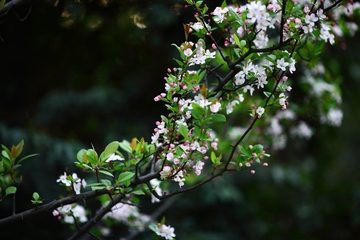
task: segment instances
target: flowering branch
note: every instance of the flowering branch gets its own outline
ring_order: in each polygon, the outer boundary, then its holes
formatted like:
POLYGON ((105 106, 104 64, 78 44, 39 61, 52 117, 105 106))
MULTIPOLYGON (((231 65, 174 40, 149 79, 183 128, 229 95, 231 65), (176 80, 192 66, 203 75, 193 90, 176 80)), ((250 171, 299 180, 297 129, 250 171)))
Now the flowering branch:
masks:
MULTIPOLYGON (((318 56, 326 42, 333 44, 335 37, 331 23, 336 20, 323 14, 335 9, 342 1, 336 1, 326 6, 324 2, 312 1, 311 8, 306 4, 295 4, 291 1, 252 1, 240 7, 222 5, 210 12, 204 1, 186 0, 187 4, 196 9, 195 18, 197 22, 184 25, 186 39, 182 44, 173 46, 179 51, 179 59, 175 59, 177 67, 167 69, 167 74, 164 78, 165 84, 165 91, 156 96, 153 101, 163 101, 169 113, 157 121, 149 144, 144 138, 111 142, 99 153, 93 148, 80 150, 77 154, 76 168, 84 174, 92 174, 98 181, 88 184, 75 173, 61 175, 57 182, 73 195, 0 220, 0 225, 20 220, 26 217, 54 210, 53 214, 67 223, 76 223, 77 231, 68 239, 75 239, 87 233, 103 218, 110 218, 143 232, 147 225, 159 236, 169 239, 175 238, 174 229, 164 224, 165 220, 155 225, 153 217, 142 215, 138 212, 135 202, 139 202, 142 195, 151 195, 153 203, 198 188, 229 171, 243 171, 248 168, 252 174, 256 172, 251 166, 256 163, 267 166, 263 159, 270 156, 264 149, 263 144, 267 146, 275 145, 276 140, 267 143, 260 139, 267 135, 274 138, 284 137, 279 119, 287 117, 295 122, 295 113, 288 108, 287 101, 288 95, 292 88, 288 80, 300 64, 303 55, 308 59, 313 59, 318 56), (84 208, 76 203, 100 196, 104 207, 97 211, 90 220, 87 219, 84 208), (238 125, 232 124, 234 128, 239 127, 243 130, 232 138, 223 124, 233 119, 237 119, 238 125), (213 36, 216 29, 221 32, 220 40, 216 41, 213 36), (261 129, 254 137, 250 134, 255 127, 261 129), (198 37, 196 42, 189 41, 187 36, 198 37), (90 192, 80 193, 81 188, 91 188, 90 192), (277 128, 268 128, 268 124, 277 128), (275 31, 277 36, 271 37, 275 31)), ((3 146, 4 173, 11 175, 17 163, 16 157, 20 154, 22 145, 20 144, 10 150, 3 146)), ((312 135, 303 122, 300 131, 292 131, 297 134, 312 135)), ((16 190, 13 186, 6 189, 6 195, 15 194, 16 190)), ((42 200, 36 194, 36 205, 42 200)))

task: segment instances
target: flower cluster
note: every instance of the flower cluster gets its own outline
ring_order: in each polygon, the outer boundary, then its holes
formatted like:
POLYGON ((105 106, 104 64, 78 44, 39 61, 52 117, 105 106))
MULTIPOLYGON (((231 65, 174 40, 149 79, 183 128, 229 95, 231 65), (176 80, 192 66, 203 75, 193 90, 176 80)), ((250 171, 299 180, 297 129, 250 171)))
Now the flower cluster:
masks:
POLYGON ((174 228, 171 227, 164 224, 157 224, 155 227, 154 231, 157 235, 165 238, 166 239, 172 239, 176 236, 174 232, 174 228))
POLYGON ((73 173, 70 177, 70 175, 68 176, 65 171, 63 176, 62 174, 57 181, 58 182, 63 185, 72 189, 76 194, 80 194, 81 186, 84 188, 87 186, 85 179, 79 179, 76 173, 73 173))
POLYGON ((75 219, 79 220, 81 222, 87 222, 88 220, 88 218, 86 216, 86 212, 83 206, 75 204, 69 204, 58 208, 57 209, 53 211, 53 215, 58 217, 59 220, 63 219, 64 222, 69 224, 73 224, 75 221, 75 219))
MULTIPOLYGON (((212 144, 216 136, 215 131, 209 127, 208 122, 219 122, 226 121, 226 117, 236 109, 242 107, 240 103, 245 102, 247 98, 254 97, 255 92, 274 87, 275 80, 277 101, 276 105, 282 110, 288 110, 288 97, 284 92, 291 91, 292 87, 284 84, 287 79, 286 73, 292 74, 296 71, 294 51, 297 42, 301 42, 306 36, 313 40, 321 40, 333 44, 334 36, 327 17, 322 7, 312 8, 303 0, 299 6, 292 5, 286 17, 282 16, 283 5, 277 1, 251 1, 239 7, 231 6, 216 7, 210 15, 213 21, 205 19, 206 7, 202 9, 197 4, 198 12, 195 16, 198 21, 189 24, 190 28, 186 34, 192 33, 200 38, 197 42, 186 41, 179 46, 173 45, 178 49, 181 60, 177 60, 179 67, 168 69, 168 73, 165 79, 165 92, 161 93, 154 98, 155 101, 164 101, 170 112, 168 116, 162 116, 161 120, 156 123, 151 143, 159 149, 159 153, 156 157, 161 163, 160 175, 162 180, 173 180, 178 183, 180 187, 184 186, 186 179, 190 174, 201 175, 211 152, 215 157, 210 159, 216 167, 221 161, 214 153, 219 149, 212 144), (214 75, 221 83, 221 77, 209 70, 212 60, 218 62, 215 58, 216 54, 223 59, 220 64, 236 63, 237 68, 232 79, 226 81, 223 87, 213 92, 208 87, 206 78, 209 73, 214 75), (217 28, 222 29, 225 35, 223 48, 215 41, 208 50, 204 38, 212 35, 212 31, 217 28), (272 47, 277 39, 271 38, 269 34, 272 29, 280 29, 282 38, 278 48, 272 47)), ((265 115, 266 107, 275 104, 271 99, 276 94, 270 92, 265 95, 270 98, 267 105, 252 103, 258 107, 253 109, 251 116, 259 118, 265 115)), ((333 117, 332 123, 338 122, 341 117, 333 117)), ((272 126, 278 126, 280 122, 272 122, 272 126)), ((188 0, 189 5, 196 3, 188 0)))
POLYGON ((125 203, 119 203, 114 206, 109 213, 106 214, 104 218, 109 218, 118 222, 120 222, 133 229, 144 231, 145 227, 151 222, 151 217, 145 214, 140 213, 138 208, 130 203, 131 202, 127 202, 125 203))

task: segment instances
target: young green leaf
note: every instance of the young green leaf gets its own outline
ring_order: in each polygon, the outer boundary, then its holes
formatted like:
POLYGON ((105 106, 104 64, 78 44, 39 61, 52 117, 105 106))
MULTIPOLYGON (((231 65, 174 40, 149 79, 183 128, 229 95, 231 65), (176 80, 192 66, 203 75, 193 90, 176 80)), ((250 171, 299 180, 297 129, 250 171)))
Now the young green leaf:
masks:
POLYGON ((241 45, 239 37, 238 38, 237 34, 234 33, 233 36, 235 42, 238 47, 241 48, 241 45))
POLYGON ((25 160, 38 155, 40 154, 31 154, 29 155, 28 155, 24 157, 19 160, 18 159, 18 163, 20 163, 25 160))
POLYGON ((21 153, 23 149, 24 144, 24 140, 21 140, 19 144, 15 147, 14 148, 14 156, 13 156, 14 158, 18 157, 21 153))
POLYGON ((91 149, 88 149, 86 152, 87 159, 90 163, 95 165, 96 164, 98 163, 98 156, 95 150, 91 149))
POLYGON ((40 197, 38 193, 36 192, 34 192, 33 195, 32 195, 34 200, 38 200, 40 197))
POLYGON ((17 189, 15 186, 12 186, 8 187, 5 191, 5 196, 16 193, 17 189))

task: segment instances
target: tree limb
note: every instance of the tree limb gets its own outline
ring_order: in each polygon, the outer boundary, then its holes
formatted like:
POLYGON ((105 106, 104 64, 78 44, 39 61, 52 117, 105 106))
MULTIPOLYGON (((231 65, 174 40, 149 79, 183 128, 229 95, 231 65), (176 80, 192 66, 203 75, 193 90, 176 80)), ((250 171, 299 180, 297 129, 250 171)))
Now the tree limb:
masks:
POLYGON ((80 194, 66 197, 61 199, 55 200, 49 203, 44 205, 38 206, 35 208, 7 217, 0 219, 0 226, 8 224, 17 221, 22 220, 28 217, 51 211, 61 206, 74 203, 76 202, 80 202, 86 199, 90 199, 98 196, 103 195, 108 193, 108 190, 104 189, 101 189, 80 194))

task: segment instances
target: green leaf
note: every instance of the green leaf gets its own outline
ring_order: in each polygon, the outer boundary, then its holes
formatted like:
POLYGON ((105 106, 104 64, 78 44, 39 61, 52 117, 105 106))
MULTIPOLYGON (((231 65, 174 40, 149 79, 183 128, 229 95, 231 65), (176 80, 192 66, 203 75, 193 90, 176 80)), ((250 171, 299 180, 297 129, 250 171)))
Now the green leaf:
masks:
POLYGON ((76 155, 79 162, 84 162, 84 158, 83 157, 85 153, 86 155, 86 149, 82 149, 78 151, 77 155, 76 155))
POLYGON ((122 182, 122 183, 133 178, 135 174, 136 173, 130 172, 126 171, 128 172, 124 172, 120 174, 118 178, 117 183, 122 182))
POLYGON ((203 117, 204 113, 204 109, 199 105, 195 103, 192 103, 192 107, 193 109, 191 111, 192 116, 196 119, 199 119, 203 117))
POLYGON ((230 16, 234 19, 240 24, 243 22, 240 17, 239 14, 238 14, 231 8, 228 9, 229 11, 230 16))
POLYGON ((2 152, 2 156, 8 159, 11 159, 11 153, 7 150, 3 150, 2 152))
POLYGON ((177 62, 177 63, 181 68, 183 66, 183 62, 180 60, 174 58, 173 60, 177 62))
POLYGON ((253 150, 252 148, 253 152, 254 152, 258 154, 262 153, 263 149, 263 145, 259 144, 255 144, 257 145, 253 146, 253 150))
POLYGON ((317 41, 315 44, 314 48, 314 52, 315 56, 317 56, 321 53, 322 53, 325 43, 325 41, 317 41))
POLYGON ((0 5, 0 10, 5 4, 6 0, 1 0, 0 5))
POLYGON ((103 182, 103 186, 104 185, 108 187, 113 185, 112 184, 111 181, 110 181, 106 179, 102 179, 100 180, 102 184, 103 182))
POLYGON ((132 192, 133 194, 138 195, 145 195, 145 193, 141 190, 136 190, 132 192))
POLYGON ((124 140, 121 142, 119 142, 119 144, 120 148, 129 153, 132 153, 132 148, 130 147, 130 143, 128 141, 124 140))
POLYGON ((90 149, 86 151, 87 160, 92 164, 94 164, 94 165, 98 163, 98 156, 95 150, 91 149, 90 149))
POLYGON ((246 46, 246 40, 241 40, 240 43, 240 48, 242 48, 246 46))
POLYGON ((38 200, 40 197, 38 193, 36 192, 34 192, 33 195, 32 195, 34 200, 38 200))
POLYGON ((248 48, 244 47, 242 51, 242 54, 246 54, 244 53, 248 52, 248 48))
POLYGON ((199 8, 203 2, 204 1, 196 1, 195 5, 197 9, 198 8, 199 8))
POLYGON ((212 151, 210 157, 212 162, 215 163, 216 161, 216 156, 215 152, 212 151))
POLYGON ((211 155, 210 157, 212 162, 214 166, 218 166, 222 163, 220 161, 222 158, 222 154, 221 154, 217 157, 215 153, 215 151, 214 153, 212 150, 211 155))
POLYGON ((15 147, 15 154, 14 156, 15 158, 19 156, 21 153, 23 149, 24 144, 24 140, 21 140, 19 144, 15 147))
POLYGON ((25 160, 35 156, 38 156, 40 154, 32 154, 28 155, 22 158, 17 162, 20 163, 25 160))
POLYGON ((275 97, 276 96, 272 95, 268 103, 270 105, 272 105, 274 103, 275 97))
POLYGON ((313 41, 307 40, 306 45, 309 51, 309 52, 313 53, 314 49, 314 46, 312 42, 313 41))
POLYGON ((165 216, 163 216, 160 223, 163 224, 165 224, 166 220, 165 216))
POLYGON ((186 126, 183 124, 179 124, 178 129, 179 127, 179 132, 184 138, 188 138, 188 130, 187 126, 186 126))
POLYGON ((75 161, 76 166, 81 168, 84 169, 85 169, 85 168, 90 170, 93 171, 93 168, 90 166, 84 163, 76 162, 75 161))
POLYGON ((157 233, 158 230, 156 224, 151 224, 147 226, 149 227, 149 229, 156 233, 157 233))
POLYGON ((99 170, 99 172, 108 176, 113 177, 113 174, 107 171, 103 170, 99 170))
POLYGON ((271 92, 263 91, 265 92, 263 92, 266 97, 268 98, 271 94, 271 92))
POLYGON ((269 60, 271 63, 275 64, 277 58, 276 57, 274 54, 268 54, 270 55, 266 55, 265 59, 269 60))
POLYGON ((132 165, 134 165, 140 160, 134 159, 130 159, 125 162, 126 167, 128 167, 132 165))
POLYGON ((198 82, 202 80, 207 72, 205 71, 200 71, 199 69, 198 74, 198 79, 197 80, 198 82))
POLYGON ((126 187, 130 186, 131 182, 130 178, 129 180, 124 181, 123 183, 126 187))
POLYGON ((212 121, 215 122, 226 122, 226 118, 225 115, 221 114, 213 114, 211 117, 212 121))
POLYGON ((17 189, 15 186, 12 186, 8 187, 5 191, 5 196, 8 195, 16 193, 17 189))
POLYGON ((11 159, 9 155, 9 158, 4 155, 6 155, 8 154, 4 151, 2 151, 3 157, 2 155, 1 159, 6 166, 11 167, 12 165, 12 161, 9 159, 11 159))
POLYGON ((239 146, 239 149, 242 154, 246 157, 248 157, 246 158, 252 157, 252 153, 253 152, 249 151, 248 146, 247 148, 243 146, 239 146))
POLYGON ((184 151, 180 146, 176 146, 175 151, 178 156, 181 156, 184 152, 184 151))
POLYGON ((94 184, 89 184, 86 186, 92 188, 90 189, 94 191, 95 190, 100 190, 105 188, 104 184, 102 183, 92 183, 94 184))
MULTIPOLYGON (((3 161, 0 161, 0 175, 2 175, 5 171, 5 167, 3 161)), ((1 190, 0 192, 1 194, 1 190)))
POLYGON ((105 148, 104 152, 101 154, 101 158, 104 159, 106 159, 111 155, 116 152, 119 147, 119 143, 118 141, 114 141, 110 143, 105 147, 105 148))
POLYGON ((294 5, 295 4, 291 1, 287 1, 285 2, 286 4, 286 9, 285 13, 288 15, 290 15, 293 9, 294 5))
POLYGON ((240 40, 237 35, 237 34, 234 33, 233 36, 235 42, 238 47, 241 48, 240 40))
POLYGON ((32 204, 37 204, 35 205, 40 204, 43 202, 43 201, 39 199, 37 200, 31 200, 32 204))

